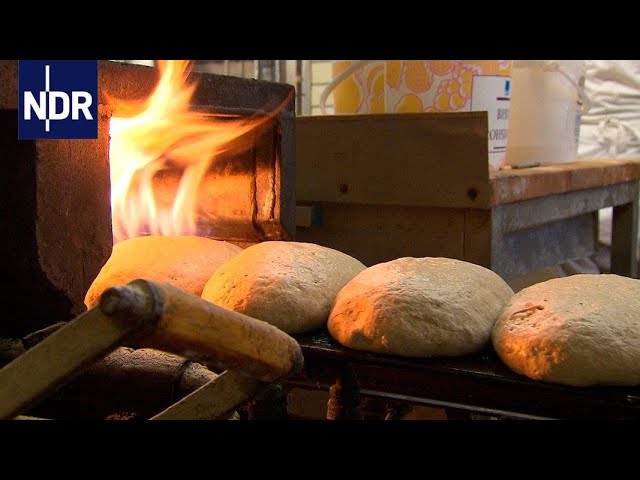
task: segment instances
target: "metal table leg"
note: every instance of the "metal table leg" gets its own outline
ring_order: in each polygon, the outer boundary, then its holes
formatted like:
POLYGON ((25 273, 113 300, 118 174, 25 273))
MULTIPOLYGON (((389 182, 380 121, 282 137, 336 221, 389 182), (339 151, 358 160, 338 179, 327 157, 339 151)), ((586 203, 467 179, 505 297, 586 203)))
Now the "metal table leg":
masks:
POLYGON ((327 419, 332 420, 362 420, 362 415, 360 405, 360 391, 356 373, 350 365, 344 365, 340 370, 340 374, 336 380, 335 384, 330 387, 330 397, 328 402, 327 415, 327 419))
POLYGON ((635 192, 632 202, 617 206, 613 208, 612 234, 611 263, 611 273, 622 275, 634 278, 638 278, 638 263, 636 257, 638 246, 638 183, 636 181, 635 192))

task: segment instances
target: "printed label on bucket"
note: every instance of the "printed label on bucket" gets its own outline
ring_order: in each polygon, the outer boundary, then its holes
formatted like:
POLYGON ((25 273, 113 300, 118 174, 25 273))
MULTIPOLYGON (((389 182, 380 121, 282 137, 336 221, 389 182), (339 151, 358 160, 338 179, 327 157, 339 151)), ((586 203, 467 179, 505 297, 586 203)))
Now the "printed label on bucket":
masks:
POLYGON ((490 76, 474 75, 473 80, 473 86, 470 110, 475 111, 488 111, 488 126, 489 130, 488 137, 489 161, 491 168, 497 169, 504 165, 505 161, 508 134, 511 88, 511 78, 503 76, 490 76))

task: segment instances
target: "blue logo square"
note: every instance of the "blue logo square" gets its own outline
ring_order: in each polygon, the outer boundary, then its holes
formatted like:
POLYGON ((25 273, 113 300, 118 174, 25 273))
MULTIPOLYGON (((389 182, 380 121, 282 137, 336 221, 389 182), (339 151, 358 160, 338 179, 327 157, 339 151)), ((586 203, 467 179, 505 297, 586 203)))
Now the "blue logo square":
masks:
POLYGON ((98 68, 96 60, 19 60, 19 110, 18 139, 96 139, 98 135, 98 68))

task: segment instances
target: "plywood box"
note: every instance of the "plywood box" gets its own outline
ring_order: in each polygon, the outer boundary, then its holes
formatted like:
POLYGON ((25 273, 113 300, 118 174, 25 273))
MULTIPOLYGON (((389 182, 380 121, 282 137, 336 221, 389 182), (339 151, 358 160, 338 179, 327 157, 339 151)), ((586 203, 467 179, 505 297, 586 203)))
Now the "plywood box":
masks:
POLYGON ((363 115, 298 117, 296 125, 297 186, 296 191, 299 204, 324 202, 343 204, 389 205, 474 208, 489 203, 489 185, 487 131, 487 115, 483 112, 432 114, 425 113, 407 114, 363 115))

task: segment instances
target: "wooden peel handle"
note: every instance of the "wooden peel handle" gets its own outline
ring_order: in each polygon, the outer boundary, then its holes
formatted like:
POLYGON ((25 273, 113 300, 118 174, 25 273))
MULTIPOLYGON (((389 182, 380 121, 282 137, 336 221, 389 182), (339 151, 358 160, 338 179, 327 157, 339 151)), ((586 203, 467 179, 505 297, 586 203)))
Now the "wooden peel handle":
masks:
POLYGON ((267 382, 275 381, 299 370, 304 362, 299 345, 293 338, 270 324, 218 306, 169 285, 142 280, 135 280, 126 286, 109 289, 102 295, 100 307, 105 314, 124 313, 128 311, 138 317, 157 316, 158 320, 150 333, 139 338, 137 345, 168 351, 221 369, 238 368, 255 378, 267 382))
POLYGON ((235 368, 235 372, 266 382, 276 381, 302 368, 303 359, 300 347, 294 339, 269 324, 214 305, 171 286, 142 280, 136 280, 125 286, 111 288, 104 292, 99 306, 86 312, 16 358, 0 370, 0 419, 12 418, 68 382, 77 374, 124 342, 140 341, 139 345, 167 351, 223 369, 235 368))
MULTIPOLYGON (((156 310, 158 304, 150 294, 138 296, 128 309, 122 304, 116 305, 113 309, 105 308, 112 313, 106 313, 99 308, 94 308, 84 313, 62 327, 36 345, 30 348, 0 370, 0 419, 13 418, 73 379, 75 375, 107 354, 119 345, 152 330, 158 318, 156 310)), ((115 289, 111 294, 118 293, 115 289)))

